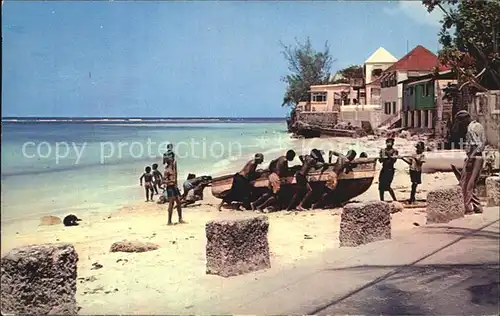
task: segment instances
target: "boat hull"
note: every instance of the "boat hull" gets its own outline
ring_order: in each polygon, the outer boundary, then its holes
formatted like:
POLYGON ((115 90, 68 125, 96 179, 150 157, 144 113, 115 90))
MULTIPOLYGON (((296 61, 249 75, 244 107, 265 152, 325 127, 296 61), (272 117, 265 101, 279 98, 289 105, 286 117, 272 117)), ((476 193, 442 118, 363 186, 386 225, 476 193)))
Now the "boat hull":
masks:
MULTIPOLYGON (((325 202, 325 207, 341 205, 351 199, 363 193, 368 190, 374 180, 376 159, 358 159, 353 162, 353 170, 347 174, 343 173, 339 176, 337 188, 333 194, 331 194, 325 202)), ((323 170, 316 170, 310 173, 307 177, 313 189, 313 195, 308 203, 315 203, 325 191, 325 184, 329 174, 333 173, 333 165, 329 165, 327 169, 323 170)), ((281 208, 286 207, 290 203, 291 199, 298 188, 297 184, 293 183, 294 177, 290 176, 282 179, 281 189, 278 203, 281 208)), ((222 199, 229 193, 232 184, 233 174, 212 179, 212 195, 217 198, 222 199)), ((252 182, 254 187, 254 199, 258 198, 268 190, 268 180, 269 170, 264 170, 256 180, 252 182)), ((291 171, 299 170, 300 166, 295 166, 291 171)))

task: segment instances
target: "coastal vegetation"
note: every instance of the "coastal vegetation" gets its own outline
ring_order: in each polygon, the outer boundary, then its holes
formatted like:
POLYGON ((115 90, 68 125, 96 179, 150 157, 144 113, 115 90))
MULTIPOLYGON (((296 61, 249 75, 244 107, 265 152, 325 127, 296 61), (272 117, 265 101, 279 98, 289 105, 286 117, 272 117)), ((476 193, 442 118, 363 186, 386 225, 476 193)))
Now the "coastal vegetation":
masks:
POLYGON ((439 41, 442 47, 439 53, 440 62, 456 71, 462 81, 467 81, 484 70, 481 83, 485 88, 492 89, 500 86, 500 54, 499 50, 500 36, 500 1, 454 0, 422 0, 423 5, 427 7, 428 11, 441 10, 444 15, 441 21, 441 29, 439 33, 439 41))
POLYGON ((308 97, 308 92, 311 85, 319 85, 328 83, 330 79, 330 71, 334 60, 330 53, 328 42, 325 42, 323 50, 319 51, 313 48, 309 37, 302 43, 297 40, 295 45, 286 45, 281 43, 283 49, 282 53, 288 64, 289 74, 285 75, 281 80, 287 84, 282 106, 288 106, 293 108, 301 101, 306 101, 308 97))

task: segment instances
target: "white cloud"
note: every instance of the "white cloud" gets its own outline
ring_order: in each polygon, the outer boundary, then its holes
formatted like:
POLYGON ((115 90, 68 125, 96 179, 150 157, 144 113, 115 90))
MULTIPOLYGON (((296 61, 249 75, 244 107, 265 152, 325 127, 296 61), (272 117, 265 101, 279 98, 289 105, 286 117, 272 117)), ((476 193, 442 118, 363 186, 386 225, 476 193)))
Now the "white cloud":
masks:
POLYGON ((427 8, 423 5, 421 1, 398 1, 395 7, 386 7, 382 10, 387 14, 393 16, 403 14, 414 21, 420 24, 432 26, 437 27, 441 25, 440 22, 444 14, 437 8, 431 13, 427 13, 427 8))

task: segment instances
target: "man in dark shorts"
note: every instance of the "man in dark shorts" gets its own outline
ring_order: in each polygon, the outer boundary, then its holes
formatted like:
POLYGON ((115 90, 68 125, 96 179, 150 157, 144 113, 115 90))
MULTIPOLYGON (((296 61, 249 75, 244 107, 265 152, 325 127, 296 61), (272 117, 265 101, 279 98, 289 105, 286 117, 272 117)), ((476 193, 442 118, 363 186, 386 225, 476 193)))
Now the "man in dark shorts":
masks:
POLYGON ((300 211, 305 211, 303 204, 309 199, 312 194, 312 188, 308 181, 307 176, 310 170, 320 168, 325 165, 324 160, 320 151, 316 149, 312 149, 310 155, 300 156, 298 157, 302 162, 302 166, 300 170, 296 172, 295 177, 295 181, 297 184, 297 189, 287 209, 287 210, 291 210, 295 204, 299 194, 305 192, 305 194, 296 209, 300 211))
POLYGON ((323 204, 325 199, 332 194, 335 190, 337 186, 338 182, 338 178, 342 172, 349 173, 353 169, 348 165, 355 158, 357 153, 353 150, 349 150, 345 156, 343 154, 333 151, 329 151, 329 162, 331 163, 332 156, 337 156, 338 158, 333 168, 333 173, 329 174, 327 180, 325 184, 325 191, 318 201, 312 206, 315 209, 321 207, 323 204))
POLYGON ((177 184, 177 170, 175 160, 175 156, 173 152, 166 154, 166 164, 164 172, 164 182, 166 186, 164 193, 164 195, 169 204, 168 209, 168 221, 167 225, 172 225, 172 219, 174 203, 176 204, 177 212, 178 214, 179 224, 185 223, 182 217, 182 211, 179 196, 180 198, 180 193, 177 184))
POLYGON ((264 161, 264 157, 262 153, 257 153, 252 160, 248 161, 245 165, 242 170, 234 175, 231 188, 229 192, 223 199, 219 205, 217 210, 221 211, 221 208, 224 203, 230 203, 234 201, 243 203, 243 208, 240 206, 240 210, 250 209, 250 201, 253 190, 251 182, 255 178, 256 170, 257 166, 264 161))
POLYGON ((270 174, 268 178, 269 186, 269 191, 263 195, 258 199, 254 202, 251 203, 252 210, 262 210, 278 200, 278 195, 280 191, 281 187, 281 178, 285 177, 289 174, 289 169, 288 162, 293 160, 297 154, 292 150, 288 150, 285 156, 282 156, 270 162, 269 167, 270 174))
POLYGON ((388 138, 386 141, 386 148, 380 150, 380 156, 379 160, 382 164, 382 168, 380 172, 379 179, 379 190, 380 200, 384 202, 384 194, 387 190, 395 202, 397 200, 394 192, 391 186, 394 176, 395 172, 395 168, 394 166, 397 160, 398 152, 397 150, 393 148, 394 142, 394 138, 388 138))

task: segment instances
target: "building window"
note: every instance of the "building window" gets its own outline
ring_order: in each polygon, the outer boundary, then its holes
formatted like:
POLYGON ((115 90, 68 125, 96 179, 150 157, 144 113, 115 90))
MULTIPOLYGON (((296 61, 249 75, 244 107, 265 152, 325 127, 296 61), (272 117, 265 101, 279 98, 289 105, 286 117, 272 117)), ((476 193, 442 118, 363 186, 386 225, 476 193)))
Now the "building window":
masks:
POLYGON ((384 105, 384 113, 388 115, 390 114, 390 107, 391 103, 389 102, 385 102, 384 105))
POLYGON ((396 112, 396 102, 392 102, 392 113, 395 114, 396 112))
POLYGON ((413 95, 414 93, 414 87, 410 87, 410 95, 413 95))
POLYGON ((341 101, 343 100, 339 99, 334 99, 334 105, 341 105, 341 101))
POLYGON ((325 92, 315 92, 317 93, 312 93, 312 101, 315 102, 326 102, 327 100, 327 93, 325 92))
POLYGON ((430 96, 430 89, 431 87, 429 83, 425 83, 422 87, 423 87, 423 96, 426 97, 430 96))

